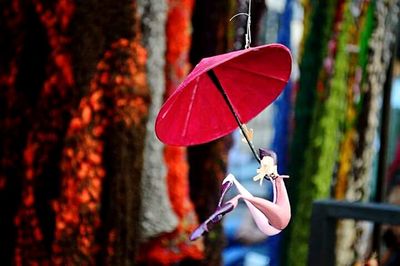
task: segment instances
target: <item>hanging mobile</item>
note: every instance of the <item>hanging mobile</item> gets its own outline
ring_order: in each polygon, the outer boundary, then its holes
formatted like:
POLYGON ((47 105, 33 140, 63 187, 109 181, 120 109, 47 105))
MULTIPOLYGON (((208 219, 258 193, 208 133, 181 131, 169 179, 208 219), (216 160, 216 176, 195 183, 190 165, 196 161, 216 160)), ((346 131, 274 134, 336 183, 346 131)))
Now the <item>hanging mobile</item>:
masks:
POLYGON ((288 48, 280 44, 271 44, 255 47, 250 47, 251 0, 250 0, 248 14, 242 13, 235 15, 232 19, 241 14, 247 15, 247 31, 245 36, 246 42, 245 49, 202 59, 173 94, 169 97, 160 110, 156 120, 155 128, 157 136, 162 142, 171 145, 187 146, 205 143, 227 135, 239 127, 255 158, 261 164, 254 179, 262 184, 264 178, 271 179, 275 198, 271 201, 253 196, 230 174, 223 180, 220 200, 214 213, 192 233, 190 239, 194 240, 210 230, 212 226, 220 221, 224 215, 234 209, 240 199, 244 200, 250 211, 254 220, 261 231, 268 235, 276 234, 286 227, 290 219, 290 205, 283 178, 288 177, 277 174, 277 159, 274 152, 261 149, 257 153, 252 142, 250 132, 244 124, 261 112, 277 98, 289 80, 291 69, 291 55, 288 48), (240 194, 223 204, 224 195, 234 184, 238 190, 240 194))

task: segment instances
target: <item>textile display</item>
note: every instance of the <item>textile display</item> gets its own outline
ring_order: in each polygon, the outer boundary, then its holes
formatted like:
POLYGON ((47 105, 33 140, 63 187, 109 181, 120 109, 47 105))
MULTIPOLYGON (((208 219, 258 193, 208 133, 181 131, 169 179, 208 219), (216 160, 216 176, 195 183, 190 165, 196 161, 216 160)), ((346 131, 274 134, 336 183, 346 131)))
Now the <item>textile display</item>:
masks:
MULTIPOLYGON (((300 69, 301 73, 295 111, 295 127, 291 153, 290 166, 298 177, 293 185, 294 191, 290 193, 291 199, 295 198, 294 215, 290 236, 287 261, 288 265, 296 265, 296 261, 307 261, 308 227, 306 223, 311 215, 311 205, 313 200, 329 197, 331 189, 337 198, 353 201, 365 201, 369 199, 372 174, 372 156, 376 153, 374 144, 377 134, 381 93, 385 79, 394 37, 392 30, 397 24, 397 15, 398 9, 395 2, 372 1, 330 1, 330 8, 324 10, 328 12, 328 17, 333 18, 332 23, 324 24, 324 31, 329 37, 329 41, 323 42, 320 38, 318 43, 322 48, 323 62, 321 70, 318 74, 309 71, 305 72, 304 66, 312 57, 308 46, 310 41, 316 36, 313 28, 322 23, 315 18, 319 7, 317 3, 311 5, 310 30, 305 32, 304 48, 300 69), (301 105, 306 89, 303 82, 309 75, 316 82, 307 98, 309 106, 301 105), (309 126, 304 127, 299 118, 311 110, 313 114, 307 122, 309 126), (304 163, 299 155, 301 151, 305 154, 304 163), (298 150, 301 139, 302 149, 298 150), (303 135, 303 129, 309 133, 303 135)), ((369 251, 367 245, 362 245, 368 237, 363 234, 367 229, 363 224, 350 221, 339 222, 337 234, 337 265, 350 265, 357 259, 366 259, 369 251)), ((309 89, 310 83, 306 83, 309 89)))
MULTIPOLYGON (((293 220, 286 231, 285 243, 289 246, 285 248, 285 253, 282 257, 287 265, 291 265, 297 261, 295 258, 300 254, 302 259, 306 259, 306 244, 296 248, 296 252, 291 250, 293 234, 303 234, 302 239, 303 242, 307 237, 307 229, 303 228, 298 232, 294 233, 294 222, 298 212, 309 211, 303 209, 297 210, 301 200, 300 195, 300 185, 303 179, 307 182, 308 177, 304 176, 305 154, 307 148, 310 144, 310 129, 313 123, 313 117, 317 103, 317 85, 319 70, 323 64, 323 59, 327 53, 327 45, 333 28, 335 9, 336 11, 336 1, 330 1, 328 6, 317 3, 313 7, 312 12, 308 17, 310 20, 310 29, 304 31, 304 48, 300 64, 300 76, 294 109, 294 125, 293 138, 290 146, 289 175, 294 177, 288 185, 288 189, 291 200, 293 220), (298 253, 295 255, 288 255, 292 252, 298 253)), ((309 201, 312 198, 308 197, 309 201)))
MULTIPOLYGON (((370 10, 374 11, 373 18, 376 24, 369 41, 370 52, 365 67, 366 76, 363 79, 363 85, 364 95, 362 103, 362 109, 357 127, 357 136, 358 142, 355 148, 352 171, 354 175, 349 175, 347 179, 347 186, 345 190, 345 199, 351 201, 368 201, 371 194, 371 183, 374 178, 371 165, 372 165, 373 155, 377 153, 374 142, 378 135, 379 117, 384 84, 394 41, 394 36, 395 26, 398 22, 398 1, 382 2, 384 1, 376 1, 375 7, 370 10), (385 17, 389 17, 386 21, 385 17)), ((367 234, 371 234, 370 230, 364 226, 362 222, 346 221, 338 227, 339 238, 337 243, 338 257, 338 265, 347 265, 357 260, 364 260, 368 255, 370 247, 366 246, 362 236, 368 238, 367 234)))
POLYGON ((300 73, 299 88, 296 96, 296 100, 294 108, 295 116, 294 118, 295 128, 293 132, 293 138, 290 149, 291 157, 289 163, 289 172, 290 176, 297 176, 291 182, 288 187, 293 204, 293 213, 296 213, 297 203, 298 185, 303 177, 302 171, 304 163, 304 156, 299 156, 304 153, 309 143, 309 132, 316 103, 317 81, 319 70, 322 65, 326 50, 327 43, 329 39, 332 28, 333 19, 336 5, 336 1, 330 1, 328 6, 316 4, 312 11, 310 26, 310 30, 303 32, 306 34, 304 44, 304 50, 300 65, 300 73), (294 158, 292 154, 298 155, 294 158))
MULTIPOLYGON (((280 0, 84 0, 4 0, 0 5, 0 265, 240 265, 261 264, 294 266, 308 264, 312 204, 321 199, 365 203, 383 198, 396 202, 400 156, 400 143, 398 139, 398 89, 390 89, 391 72, 399 85, 397 52, 400 17, 400 0, 280 0)), ((335 265, 359 265, 379 251, 378 260, 384 261, 396 247, 389 244, 393 227, 373 225, 367 222, 339 219, 336 224, 335 265), (388 249, 376 251, 382 238, 388 249)))
MULTIPOLYGON (((111 50, 106 53, 104 60, 99 62, 98 69, 90 88, 89 95, 82 99, 76 116, 72 118, 67 134, 65 149, 61 165, 63 177, 62 184, 64 192, 59 202, 55 202, 54 208, 59 213, 56 217, 56 244, 52 247, 55 254, 53 259, 55 264, 78 263, 86 260, 92 264, 95 260, 92 254, 96 254, 95 233, 101 223, 100 209, 102 189, 107 170, 115 174, 115 166, 103 167, 101 164, 103 160, 103 151, 109 149, 103 140, 107 127, 115 127, 125 134, 143 134, 143 127, 138 126, 144 123, 148 112, 146 103, 147 91, 145 75, 137 75, 144 70, 145 53, 139 44, 122 39, 113 45, 111 50), (109 103, 118 107, 114 114, 106 111, 109 103), (114 74, 110 69, 117 70, 114 74)), ((138 237, 138 232, 131 233, 135 229, 130 222, 137 207, 132 197, 137 189, 138 182, 132 182, 141 166, 136 170, 140 164, 139 158, 132 158, 130 162, 122 159, 126 155, 141 152, 142 144, 135 145, 127 140, 125 148, 120 148, 119 152, 113 151, 115 157, 112 161, 127 172, 119 173, 111 187, 127 197, 122 210, 115 206, 115 215, 113 221, 114 225, 109 233, 111 243, 108 251, 111 258, 119 249, 111 247, 121 241, 134 242, 134 238, 138 237)), ((114 202, 122 201, 117 198, 114 202)), ((126 256, 134 250, 130 250, 126 256)))
POLYGON ((10 201, 9 207, 1 208, 4 233, 1 242, 1 262, 8 265, 81 263, 92 264, 98 261, 114 263, 120 261, 131 262, 135 256, 140 200, 139 187, 143 148, 142 138, 147 117, 147 106, 149 102, 144 67, 147 52, 140 46, 140 32, 134 25, 135 5, 130 1, 103 1, 99 4, 95 1, 87 1, 77 4, 73 1, 41 1, 23 2, 17 1, 2 2, 0 10, 8 22, 2 25, 1 32, 8 38, 1 38, 8 63, 0 67, 1 86, 7 88, 1 95, 1 101, 11 104, 1 106, 7 110, 1 113, 1 124, 6 130, 2 136, 2 147, 12 147, 13 153, 1 153, 1 199, 10 201), (9 159, 15 156, 22 158, 13 162, 15 170, 9 167, 9 159), (106 219, 109 213, 115 218, 111 221, 106 219), (20 32, 9 34, 19 28, 20 32))
POLYGON ((71 105, 72 88, 74 81, 71 65, 71 55, 66 48, 70 39, 67 32, 71 22, 71 16, 74 9, 72 2, 57 2, 54 9, 45 5, 40 1, 34 1, 34 7, 38 19, 46 31, 51 50, 47 64, 47 71, 35 105, 37 112, 44 117, 35 121, 27 136, 26 144, 23 150, 23 156, 24 174, 22 184, 22 199, 14 221, 17 231, 17 237, 15 251, 15 264, 21 265, 29 261, 41 264, 49 261, 49 254, 44 242, 49 240, 50 235, 44 235, 42 227, 49 224, 49 218, 40 220, 38 216, 44 213, 52 215, 52 211, 44 206, 52 195, 48 193, 43 195, 36 190, 40 190, 37 185, 43 182, 56 172, 55 166, 51 166, 52 158, 59 148, 63 140, 58 133, 65 131, 66 125, 63 116, 68 116, 71 105))
MULTIPOLYGON (((349 6, 340 1, 337 4, 335 26, 334 30, 340 31, 337 40, 337 48, 336 55, 332 55, 335 59, 335 63, 331 69, 327 68, 321 70, 320 77, 325 86, 321 91, 318 91, 318 100, 313 118, 313 123, 310 130, 310 142, 305 154, 306 158, 302 174, 307 178, 303 179, 299 186, 299 208, 293 220, 293 227, 290 253, 293 259, 288 261, 295 262, 299 257, 301 261, 306 261, 307 249, 308 233, 309 228, 304 222, 308 220, 311 215, 311 209, 305 206, 311 205, 313 199, 317 199, 329 196, 330 182, 336 161, 336 155, 338 152, 338 144, 341 139, 340 127, 344 120, 345 109, 346 105, 346 82, 345 78, 348 74, 348 64, 346 63, 347 53, 346 46, 349 37, 348 28, 351 21, 349 6), (294 246, 298 246, 302 242, 303 246, 294 251, 294 246), (317 162, 313 158, 318 153, 318 158, 317 162)), ((333 51, 328 51, 328 55, 333 51)), ((317 90, 321 90, 318 85, 317 90)))
MULTIPOLYGON (((346 199, 345 195, 347 183, 354 178, 352 168, 352 164, 357 143, 357 119, 361 99, 363 99, 362 82, 366 76, 366 64, 365 59, 368 55, 367 45, 372 31, 373 21, 374 4, 365 2, 355 7, 361 12, 353 18, 358 22, 351 25, 350 32, 352 32, 350 42, 355 47, 359 47, 359 51, 352 52, 349 59, 350 69, 348 81, 348 104, 346 114, 346 119, 345 130, 338 161, 338 170, 336 178, 335 193, 335 198, 340 199, 346 199)), ((346 265, 354 261, 354 256, 353 241, 348 241, 356 238, 355 222, 351 220, 338 221, 337 232, 337 236, 336 251, 338 255, 337 260, 338 265, 346 265)))

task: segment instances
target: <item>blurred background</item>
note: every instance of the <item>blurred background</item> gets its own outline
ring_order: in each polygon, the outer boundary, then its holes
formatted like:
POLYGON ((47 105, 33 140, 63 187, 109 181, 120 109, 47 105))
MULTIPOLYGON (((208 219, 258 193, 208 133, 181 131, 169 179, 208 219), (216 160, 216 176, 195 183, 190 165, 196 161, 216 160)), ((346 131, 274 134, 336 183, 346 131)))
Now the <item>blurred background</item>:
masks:
MULTIPOLYGON (((247 125, 255 131, 255 147, 273 149, 278 155, 278 173, 291 175, 286 181, 292 206, 292 220, 284 232, 272 237, 264 236, 254 224, 245 205, 240 205, 206 236, 193 242, 188 241, 190 233, 213 212, 219 199, 221 180, 231 172, 255 195, 271 199, 271 184, 265 181, 262 187, 252 180, 258 166, 239 132, 207 144, 186 148, 163 145, 155 136, 154 122, 161 105, 202 58, 244 48, 247 16, 239 16, 230 21, 235 14, 248 11, 248 0, 85 0, 1 0, 0 5, 0 265, 264 265, 308 265, 312 202, 322 199, 361 203, 400 204, 400 85, 399 16, 400 0, 253 0, 251 14, 252 46, 278 42, 292 50, 293 64, 291 79, 277 101, 247 125)), ((366 265, 373 262, 382 265, 400 265, 400 231, 398 227, 346 219, 336 222, 334 249, 327 251, 335 255, 334 265, 366 265)), ((228 197, 236 195, 233 188, 228 197)))

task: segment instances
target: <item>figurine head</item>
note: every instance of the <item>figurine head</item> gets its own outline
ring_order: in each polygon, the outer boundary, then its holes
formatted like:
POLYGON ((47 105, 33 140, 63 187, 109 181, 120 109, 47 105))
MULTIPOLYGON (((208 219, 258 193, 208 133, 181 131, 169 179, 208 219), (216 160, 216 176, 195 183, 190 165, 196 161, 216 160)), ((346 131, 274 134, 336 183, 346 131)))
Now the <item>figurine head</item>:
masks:
POLYGON ((259 151, 259 155, 261 159, 266 156, 269 156, 273 158, 275 166, 277 163, 277 156, 275 152, 274 151, 260 148, 259 151))

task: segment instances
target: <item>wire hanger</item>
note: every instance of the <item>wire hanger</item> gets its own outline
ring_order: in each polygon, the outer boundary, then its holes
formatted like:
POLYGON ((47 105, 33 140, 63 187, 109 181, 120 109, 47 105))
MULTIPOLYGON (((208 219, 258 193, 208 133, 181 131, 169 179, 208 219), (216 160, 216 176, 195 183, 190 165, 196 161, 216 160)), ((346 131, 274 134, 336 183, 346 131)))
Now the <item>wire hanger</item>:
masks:
POLYGON ((248 13, 243 13, 243 12, 236 14, 232 17, 231 17, 230 21, 231 21, 235 18, 240 15, 244 15, 247 16, 247 26, 245 37, 245 41, 246 41, 245 45, 245 49, 246 49, 250 48, 251 40, 251 0, 249 0, 248 13))

